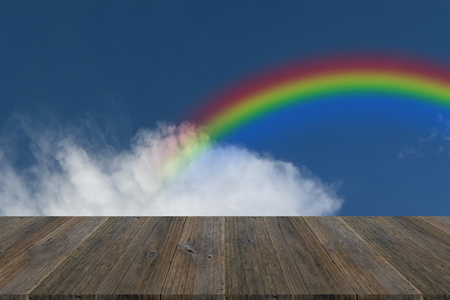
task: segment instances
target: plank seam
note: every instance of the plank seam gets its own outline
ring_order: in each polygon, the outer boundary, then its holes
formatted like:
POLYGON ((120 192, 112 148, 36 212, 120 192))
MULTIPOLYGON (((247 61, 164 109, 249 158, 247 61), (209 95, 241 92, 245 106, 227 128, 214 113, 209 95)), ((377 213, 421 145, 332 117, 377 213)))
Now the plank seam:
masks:
MULTIPOLYGON (((29 228, 29 227, 34 226, 39 223, 44 221, 45 219, 45 217, 30 217, 33 218, 37 218, 37 220, 35 222, 24 228, 20 231, 6 239, 1 242, 5 242, 7 241, 16 235, 24 231, 29 228)), ((14 227, 12 227, 1 234, 3 235, 14 229, 14 227)), ((49 223, 53 222, 53 220, 49 222, 49 223)), ((56 217, 52 217, 55 219, 56 219, 56 217)))
MULTIPOLYGON (((77 248, 81 248, 97 230, 99 230, 102 226, 109 218, 110 217, 104 217, 104 221, 99 224, 97 228, 90 233, 88 234, 84 237, 84 241, 76 247, 69 253, 68 252, 66 258, 62 260, 57 264, 54 267, 51 271, 36 284, 34 288, 30 290, 27 294, 27 298, 28 300, 30 294, 33 294, 34 290, 39 287, 41 283, 45 281, 45 279, 52 275, 54 271, 64 263, 69 260, 69 259, 74 251, 76 251, 77 248)), ((68 220, 72 218, 75 218, 71 216, 68 220)))
MULTIPOLYGON (((417 243, 399 230, 394 226, 393 230, 395 230, 398 234, 402 236, 408 240, 412 242, 412 244, 423 251, 429 255, 433 257, 440 263, 444 265, 447 265, 447 263, 443 261, 432 252, 425 248, 421 245, 417 243)), ((387 225, 391 225, 386 221, 385 222, 385 218, 377 217, 379 219, 384 223, 387 225)), ((402 273, 389 262, 402 276, 406 278, 402 273)), ((380 253, 380 257, 381 256, 387 261, 386 257, 385 259, 380 253)), ((418 288, 413 285, 417 290, 418 288)), ((424 240, 424 242, 428 243, 428 242, 424 240)), ((408 282, 410 281, 408 280, 407 280, 408 282)))
POLYGON ((0 216, 0 236, 4 234, 15 227, 9 228, 3 231, 1 231, 1 226, 5 226, 5 222, 7 226, 9 222, 10 222, 14 223, 14 219, 18 220, 16 221, 20 221, 24 218, 27 218, 23 216, 20 217, 6 216, 0 216))
MULTIPOLYGON (((257 262, 259 266, 264 266, 264 258, 263 258, 261 249, 270 249, 270 247, 264 247, 264 243, 255 243, 256 249, 255 257, 257 262)), ((255 225, 255 241, 258 237, 258 241, 260 239, 258 234, 257 236, 256 223, 255 225)), ((276 258, 277 258, 278 265, 281 270, 281 264, 277 254, 276 258)), ((289 291, 289 288, 285 277, 284 282, 289 291)), ((272 286, 273 282, 269 282, 269 286, 271 289, 274 287, 272 286)), ((270 239, 270 237, 267 227, 266 228, 266 232, 270 239)), ((256 217, 249 217, 252 218, 256 222, 256 217)), ((268 271, 266 265, 264 268, 265 271, 268 271)), ((274 246, 272 248, 275 253, 276 253, 274 246)), ((264 219, 263 217, 263 221, 265 225, 264 219)), ((284 278, 284 273, 283 272, 283 276, 284 278)), ((264 229, 261 230, 264 231, 264 229)), ((264 285, 265 287, 265 282, 264 285)))
MULTIPOLYGON (((236 247, 235 247, 237 251, 234 252, 237 253, 238 253, 240 258, 240 262, 242 265, 246 284, 247 289, 251 286, 251 282, 250 284, 249 279, 245 271, 245 264, 243 260, 242 261, 243 253, 241 245, 237 244, 238 245, 240 246, 236 247)), ((239 218, 233 218, 233 224, 232 222, 233 228, 233 237, 235 237, 239 235, 239 218)), ((250 300, 250 295, 248 289, 247 292, 247 300, 250 300)), ((248 224, 246 224, 246 234, 248 231, 248 224)), ((233 239, 237 241, 239 240, 237 239, 233 239)))
MULTIPOLYGON (((8 261, 4 262, 2 266, 0 268, 2 268, 6 266, 13 260, 22 253, 34 245, 35 243, 31 244, 28 247, 24 248, 19 252, 13 257, 11 257, 8 261)), ((6 242, 10 239, 26 230, 31 227, 34 226, 39 223, 44 221, 45 219, 46 218, 42 218, 42 219, 24 228, 22 231, 18 232, 2 242, 2 243, 6 242)), ((37 234, 40 231, 44 229, 48 226, 53 222, 55 222, 57 218, 55 216, 49 223, 45 225, 36 232, 33 234, 37 234)), ((56 229, 57 228, 69 220, 71 218, 69 218, 64 222, 62 223, 54 229, 56 229)), ((5 232, 5 233, 13 229, 13 228, 10 229, 5 232)))
MULTIPOLYGON (((239 266, 236 267, 242 267, 241 271, 244 275, 245 288, 250 286, 247 275, 245 273, 245 268, 244 263, 242 260, 242 250, 240 246, 232 247, 231 246, 232 241, 238 241, 238 236, 237 229, 239 226, 238 221, 239 217, 227 216, 229 217, 224 217, 224 238, 225 244, 224 248, 225 258, 225 300, 232 299, 236 299, 236 294, 230 294, 229 287, 229 280, 227 283, 227 278, 228 274, 232 274, 234 270, 230 270, 230 264, 227 264, 227 257, 229 258, 228 252, 229 250, 232 257, 237 257, 240 259, 238 260, 239 266), (234 256, 231 254, 235 254, 234 256)), ((241 289, 239 289, 239 295, 241 295, 240 299, 244 299, 249 300, 250 298, 248 292, 242 298, 241 289)))
POLYGON ((418 218, 419 218, 423 221, 427 223, 437 229, 445 234, 450 235, 448 232, 444 231, 445 230, 439 227, 434 224, 433 224, 428 221, 427 222, 427 218, 425 218, 422 216, 418 216, 418 218))
MULTIPOLYGON (((266 217, 263 217, 263 220, 270 239, 272 243, 275 252, 282 272, 286 282, 286 284, 289 290, 289 292, 292 296, 292 292, 290 287, 289 286, 287 278, 284 269, 280 266, 282 266, 279 256, 279 254, 276 249, 274 243, 273 239, 268 229, 268 225, 266 221, 266 217)), ((290 257, 292 262, 293 260, 292 255, 286 243, 285 236, 282 230, 278 221, 277 217, 275 217, 277 221, 277 226, 279 227, 280 231, 282 234, 282 238, 286 249, 289 254, 289 259, 290 257)), ((296 269, 297 273, 301 279, 303 287, 306 293, 309 294, 309 290, 308 290, 303 277, 299 271, 298 268, 297 264, 294 264, 296 269)))
MULTIPOLYGON (((434 256, 438 255, 445 260, 445 265, 448 265, 450 262, 450 235, 444 234, 449 237, 442 237, 436 236, 440 230, 434 230, 435 226, 430 226, 433 227, 433 231, 430 231, 414 220, 415 217, 404 217, 394 218, 390 217, 394 222, 400 224, 400 226, 395 226, 395 228, 403 228, 406 232, 410 231, 419 242, 412 240, 412 236, 408 238, 418 245, 419 245, 426 250, 425 247, 429 248, 433 248, 435 254, 434 256), (419 233, 422 229, 426 235, 434 241, 441 245, 437 246, 441 248, 445 247, 445 249, 434 249, 438 248, 431 242, 423 237, 423 234, 419 233), (420 228, 417 232, 411 228, 414 226, 420 228), (429 231, 430 235, 427 234, 429 231), (402 223, 405 222, 406 224, 402 223)), ((416 218, 417 221, 423 221, 427 225, 431 225, 427 222, 426 222, 419 218, 416 218)), ((383 218, 384 221, 388 218, 383 218)), ((403 236, 409 237, 404 234, 403 236)), ((429 252, 432 250, 428 250, 429 252)))
MULTIPOLYGON (((102 286, 103 282, 108 278, 109 274, 113 271, 115 266, 125 254, 130 246, 131 246, 134 240, 138 235, 138 234, 149 220, 149 217, 147 217, 143 224, 141 226, 136 232, 134 236, 130 241, 128 245, 125 249, 123 253, 122 253, 106 275, 105 275, 104 279, 100 282, 98 286, 95 290, 93 294, 97 297, 97 293, 98 289, 102 286)), ((126 270, 123 273, 120 278, 118 278, 116 282, 115 281, 116 286, 112 294, 114 294, 117 288, 117 283, 119 283, 123 278, 128 271, 131 265, 131 263, 126 270)), ((135 258, 142 246, 145 242, 145 238, 137 250, 134 254, 132 259, 131 262, 134 261, 135 258)), ((149 234, 150 235, 154 228, 155 227, 153 227, 149 234)), ((158 222, 156 224, 160 222, 158 220, 158 222)))
MULTIPOLYGON (((345 274, 341 269, 339 266, 331 256, 330 254, 325 247, 320 241, 316 234, 314 232, 310 227, 303 217, 301 217, 302 220, 305 224, 309 230, 310 230, 314 237, 322 247, 327 255, 334 264, 341 274, 341 275, 353 290, 355 294, 358 298, 359 296, 355 288, 350 282, 345 274)), ((354 232, 353 228, 352 229, 354 232)))
POLYGON ((224 246, 223 250, 224 256, 224 285, 225 283, 224 290, 224 296, 225 300, 226 300, 230 299, 227 297, 229 289, 229 285, 228 287, 230 281, 227 280, 229 274, 231 274, 230 267, 228 263, 227 265, 227 258, 232 257, 232 251, 228 245, 229 239, 228 235, 227 226, 228 222, 227 221, 228 217, 223 217, 224 221, 224 246), (230 255, 228 255, 228 251, 230 251, 230 255))
POLYGON ((172 255, 172 257, 170 261, 170 265, 167 268, 167 272, 165 276, 164 280, 161 286, 161 288, 159 292, 159 296, 160 300, 162 300, 162 293, 166 283, 168 276, 170 272, 175 255, 177 251, 179 242, 187 222, 187 217, 184 217, 184 221, 182 229, 180 231, 179 235, 177 239, 177 245, 175 248, 174 246, 174 251, 172 255))
MULTIPOLYGON (((27 292, 26 297, 27 300, 29 299, 29 294, 44 280, 64 261, 66 260, 64 258, 62 261, 55 265, 53 269, 48 272, 47 276, 43 277, 40 281, 35 284, 34 288, 31 289, 27 292)), ((42 237, 41 239, 50 234, 60 227, 64 224, 68 222, 70 220, 74 218, 75 217, 69 217, 62 223, 55 228, 50 232, 42 237)), ((57 217, 55 217, 50 223, 45 226, 44 227, 44 228, 56 220, 57 220, 57 217)), ((35 242, 34 244, 30 245, 30 247, 26 248, 24 251, 36 244, 35 242)), ((68 254, 66 258, 67 260, 67 257, 71 254, 68 254)), ((36 241, 37 242, 40 240, 36 241)))
POLYGON ((354 232, 356 234, 364 241, 368 244, 375 253, 377 253, 380 258, 380 259, 384 260, 384 262, 398 272, 398 274, 402 276, 406 282, 407 282, 419 292, 421 297, 423 298, 423 292, 412 283, 409 279, 405 277, 405 275, 386 258, 379 250, 368 241, 361 236, 351 225, 350 223, 346 222, 344 218, 338 217, 347 224, 354 232))
MULTIPOLYGON (((21 254, 36 244, 36 243, 44 238, 50 234, 55 230, 73 218, 74 217, 69 217, 60 224, 53 229, 53 230, 42 236, 33 243, 19 252, 13 257, 4 264, 1 268, 7 268, 9 264, 21 254)), ((42 227, 36 232, 33 234, 36 234, 43 230, 51 224, 57 220, 57 217, 53 217, 53 219, 47 224, 42 227)), ((28 300, 28 296, 31 291, 42 282, 45 278, 44 278, 36 284, 35 287, 25 293, 24 295, 28 300)), ((41 220, 38 221, 27 227, 23 230, 19 232, 18 233, 22 232, 30 227, 35 225, 41 222, 46 218, 42 216, 41 220)), ((46 277, 51 273, 54 269, 48 273, 46 277)))

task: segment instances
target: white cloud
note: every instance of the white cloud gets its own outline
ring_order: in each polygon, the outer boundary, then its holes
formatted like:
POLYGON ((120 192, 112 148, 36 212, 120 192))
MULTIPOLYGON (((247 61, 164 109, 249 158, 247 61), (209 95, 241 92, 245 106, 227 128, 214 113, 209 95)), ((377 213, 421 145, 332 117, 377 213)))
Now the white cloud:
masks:
POLYGON ((403 159, 407 156, 423 157, 422 156, 421 148, 414 148, 406 146, 405 145, 400 153, 399 151, 398 157, 402 159, 403 159))
POLYGON ((450 121, 445 119, 441 114, 439 114, 437 120, 436 126, 432 128, 431 133, 426 137, 419 137, 416 145, 412 146, 404 146, 402 150, 398 153, 398 157, 402 159, 409 157, 423 157, 427 155, 433 155, 447 153, 447 149, 450 148, 450 121))
POLYGON ((425 138, 421 137, 419 139, 419 143, 427 143, 432 142, 437 136, 438 138, 439 132, 437 127, 433 128, 431 133, 426 137, 425 138))
POLYGON ((66 129, 57 131, 41 130, 21 124, 29 138, 33 162, 24 167, 15 166, 5 153, 7 145, 3 144, 0 149, 0 215, 194 215, 334 215, 341 207, 343 200, 336 195, 337 185, 326 185, 305 168, 298 168, 291 163, 281 161, 232 145, 213 145, 171 179, 165 176, 167 159, 175 156, 189 146, 189 137, 195 137, 202 143, 208 143, 208 136, 198 136, 196 128, 186 123, 179 126, 161 125, 155 130, 140 130, 132 140, 129 150, 118 151, 107 145, 104 139, 86 139, 80 131, 66 129))

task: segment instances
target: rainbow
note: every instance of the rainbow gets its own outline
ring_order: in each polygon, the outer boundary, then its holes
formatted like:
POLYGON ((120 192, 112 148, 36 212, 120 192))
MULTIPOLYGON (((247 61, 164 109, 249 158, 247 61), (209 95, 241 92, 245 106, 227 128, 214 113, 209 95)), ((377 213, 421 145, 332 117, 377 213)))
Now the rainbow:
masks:
MULTIPOLYGON (((326 98, 356 94, 401 96, 416 101, 423 102, 442 107, 446 109, 450 108, 450 75, 449 71, 439 66, 417 60, 390 56, 370 56, 352 55, 320 59, 305 63, 297 63, 270 71, 262 75, 246 81, 214 97, 190 117, 212 141, 219 141, 235 130, 263 116, 292 105, 300 105, 326 98)), ((195 138, 184 152, 171 160, 169 173, 175 173, 181 168, 207 148, 210 143, 199 143, 195 138)))

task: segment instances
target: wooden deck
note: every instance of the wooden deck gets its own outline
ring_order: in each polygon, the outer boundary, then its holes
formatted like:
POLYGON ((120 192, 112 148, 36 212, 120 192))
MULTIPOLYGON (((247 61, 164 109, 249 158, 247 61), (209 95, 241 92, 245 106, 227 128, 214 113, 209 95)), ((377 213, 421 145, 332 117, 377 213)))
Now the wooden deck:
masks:
POLYGON ((303 299, 450 299, 450 217, 186 217, 0 217, 0 299, 159 299, 263 299, 270 300, 303 299))

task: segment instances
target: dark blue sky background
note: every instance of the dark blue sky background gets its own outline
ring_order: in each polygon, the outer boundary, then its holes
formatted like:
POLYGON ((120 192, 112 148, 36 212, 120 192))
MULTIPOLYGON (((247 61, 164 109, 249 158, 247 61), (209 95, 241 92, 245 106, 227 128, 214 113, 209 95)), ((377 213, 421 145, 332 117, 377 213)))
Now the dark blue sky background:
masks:
MULTIPOLYGON (((76 123, 87 114, 101 126, 109 143, 118 148, 127 148, 129 140, 139 128, 154 128, 157 121, 180 122, 186 113, 200 107, 207 97, 229 85, 273 66, 312 57, 351 52, 391 53, 418 57, 450 65, 450 1, 118 1, 0 1, 0 128, 5 136, 12 126, 11 116, 19 114, 31 116, 35 122, 57 122, 76 123)), ((449 110, 411 104, 360 106, 355 104, 353 110, 345 113, 313 106, 269 116, 230 136, 227 142, 238 142, 252 150, 270 153, 273 157, 305 166, 326 182, 342 182, 339 191, 345 202, 340 215, 448 215, 450 211, 450 163, 448 133, 445 126, 450 118, 449 110), (411 149, 403 159, 398 156, 406 148, 411 149), (362 117, 371 106, 371 119, 362 117), (296 122, 302 114, 311 121, 296 122), (439 133, 431 139, 424 141, 434 130, 439 133)), ((25 164, 27 156, 27 141, 19 138, 16 164, 25 164)), ((383 103, 380 99, 372 99, 374 103, 383 103)))

